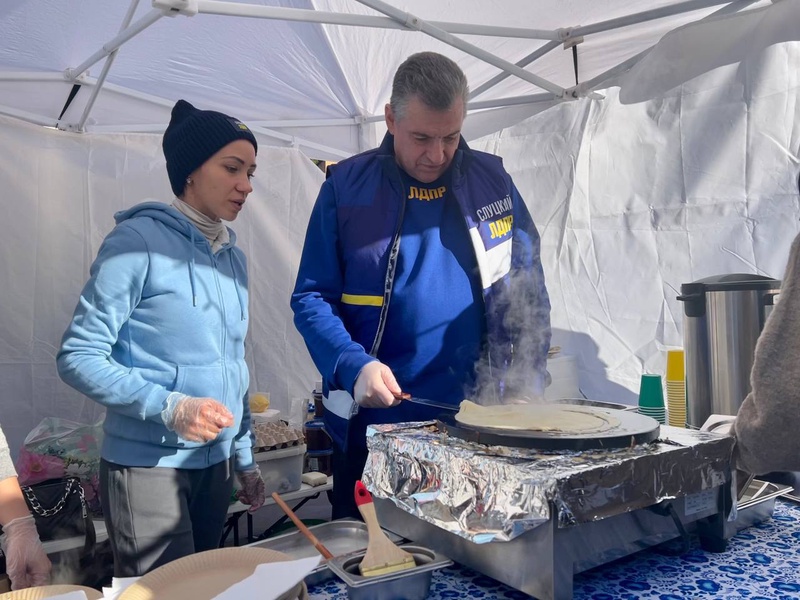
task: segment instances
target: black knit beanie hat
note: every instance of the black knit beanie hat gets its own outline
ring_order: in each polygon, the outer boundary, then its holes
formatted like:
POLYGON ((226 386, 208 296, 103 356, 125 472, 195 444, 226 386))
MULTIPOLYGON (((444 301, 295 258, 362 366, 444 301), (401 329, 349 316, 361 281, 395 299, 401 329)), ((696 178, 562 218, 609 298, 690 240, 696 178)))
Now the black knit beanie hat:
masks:
POLYGON ((251 142, 257 152, 257 142, 254 135, 244 123, 220 112, 199 110, 185 100, 178 100, 172 110, 170 122, 163 136, 162 146, 166 161, 167 171, 172 189, 176 196, 181 196, 184 191, 187 177, 224 146, 236 140, 243 139, 251 142))

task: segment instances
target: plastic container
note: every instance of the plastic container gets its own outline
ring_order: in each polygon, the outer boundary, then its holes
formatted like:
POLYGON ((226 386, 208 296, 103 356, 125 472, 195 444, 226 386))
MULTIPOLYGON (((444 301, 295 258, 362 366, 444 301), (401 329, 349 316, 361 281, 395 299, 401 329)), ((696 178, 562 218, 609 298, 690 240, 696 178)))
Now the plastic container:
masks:
POLYGON ((294 491, 301 489, 304 457, 307 448, 305 444, 299 444, 288 448, 270 450, 265 452, 259 452, 255 454, 255 459, 260 468, 265 483, 267 496, 274 492, 283 493, 294 491))
POLYGON ((281 419, 281 414, 279 410, 275 409, 269 409, 268 407, 265 411, 256 413, 251 413, 251 421, 253 424, 262 423, 270 423, 279 422, 281 419))
POLYGON ((315 387, 312 393, 312 399, 314 406, 314 418, 319 419, 323 417, 324 411, 323 398, 322 385, 322 381, 315 382, 315 387))
POLYGON ((315 394, 313 398, 314 405, 315 409, 314 414, 315 418, 321 418, 324 414, 324 406, 321 394, 317 395, 315 394))
POLYGON ((330 450, 332 447, 332 441, 330 437, 324 429, 324 423, 320 420, 315 420, 308 421, 304 424, 303 431, 308 449, 308 451, 315 451, 330 450))

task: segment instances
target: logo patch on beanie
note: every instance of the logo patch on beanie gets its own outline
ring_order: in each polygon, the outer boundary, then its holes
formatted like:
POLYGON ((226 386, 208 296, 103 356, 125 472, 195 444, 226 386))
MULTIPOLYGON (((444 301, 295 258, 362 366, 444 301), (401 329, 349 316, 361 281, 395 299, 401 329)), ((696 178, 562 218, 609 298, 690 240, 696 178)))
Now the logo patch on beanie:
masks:
POLYGON ((230 118, 230 122, 238 129, 242 131, 250 131, 248 127, 245 124, 238 120, 233 118, 230 118))

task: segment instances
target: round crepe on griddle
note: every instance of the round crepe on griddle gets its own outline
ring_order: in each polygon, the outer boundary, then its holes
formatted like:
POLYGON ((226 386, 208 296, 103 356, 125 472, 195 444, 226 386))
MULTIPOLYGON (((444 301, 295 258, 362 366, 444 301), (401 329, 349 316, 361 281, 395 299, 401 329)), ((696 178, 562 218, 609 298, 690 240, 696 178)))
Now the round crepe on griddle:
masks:
POLYGON ((514 431, 537 431, 567 434, 581 434, 605 431, 620 425, 620 421, 607 411, 577 406, 541 404, 511 404, 491 406, 482 406, 468 400, 463 400, 455 417, 457 422, 468 427, 499 429, 514 431))

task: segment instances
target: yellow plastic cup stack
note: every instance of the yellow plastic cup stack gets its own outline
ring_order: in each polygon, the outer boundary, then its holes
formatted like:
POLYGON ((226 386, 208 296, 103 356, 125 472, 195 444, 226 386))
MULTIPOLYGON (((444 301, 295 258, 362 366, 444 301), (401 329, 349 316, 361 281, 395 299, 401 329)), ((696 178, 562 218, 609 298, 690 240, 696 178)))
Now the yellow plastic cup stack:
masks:
POLYGON ((680 349, 668 350, 667 356, 666 375, 668 422, 669 426, 682 427, 686 427, 687 406, 686 393, 685 370, 685 364, 684 351, 680 349))

